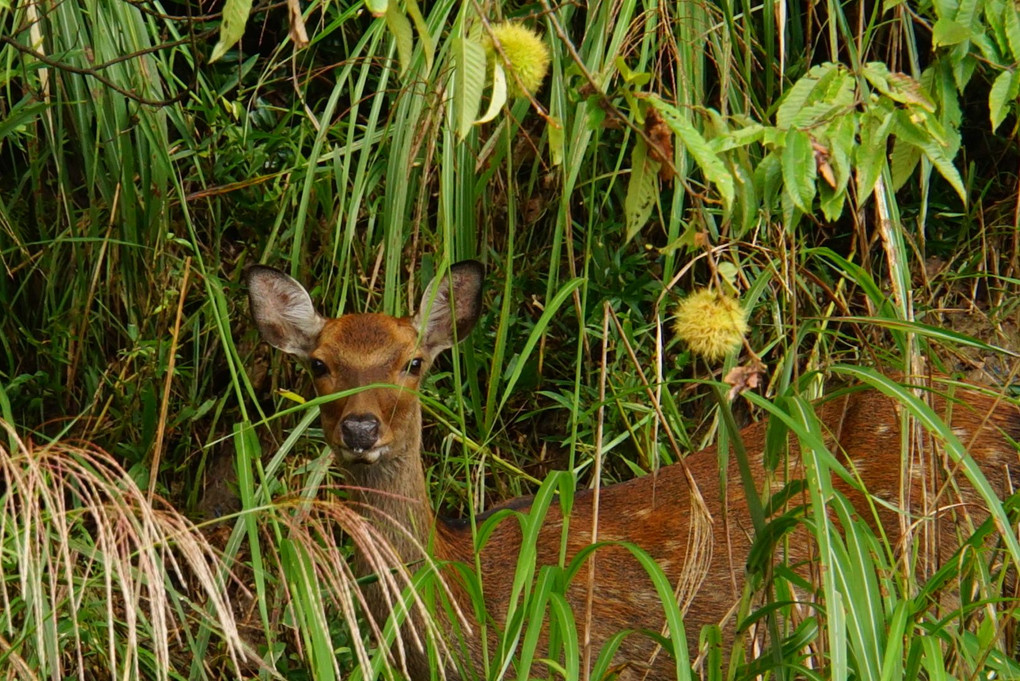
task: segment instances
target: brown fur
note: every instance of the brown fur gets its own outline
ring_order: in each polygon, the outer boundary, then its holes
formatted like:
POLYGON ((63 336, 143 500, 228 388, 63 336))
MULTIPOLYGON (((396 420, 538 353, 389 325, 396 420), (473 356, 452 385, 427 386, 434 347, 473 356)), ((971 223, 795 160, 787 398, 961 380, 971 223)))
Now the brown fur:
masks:
MULTIPOLYGON (((713 447, 690 455, 684 462, 698 484, 714 523, 710 564, 684 618, 691 654, 695 656, 698 631, 705 625, 721 624, 732 637, 735 604, 740 600, 746 562, 754 536, 735 460, 730 458, 725 517, 718 482, 717 450, 713 447)), ((648 552, 675 584, 686 562, 693 503, 683 467, 674 464, 651 475, 601 489, 598 540, 635 542, 648 552)), ((856 470, 865 489, 894 504, 898 500, 901 440, 898 403, 868 389, 817 406, 830 449, 856 470)), ((934 407, 968 448, 995 491, 1002 497, 1011 493, 1020 469, 1014 440, 1020 439, 1020 412, 1010 403, 1001 403, 975 391, 960 392, 950 406, 941 395, 934 398, 934 407)), ((659 630, 664 623, 661 606, 650 579, 629 551, 616 545, 597 550, 592 618, 594 651, 616 631, 638 628, 659 630)), ((961 475, 955 475, 960 494, 941 493, 941 497, 928 500, 929 511, 921 516, 925 501, 921 484, 936 482, 933 475, 914 475, 910 485, 911 523, 934 522, 940 560, 945 560, 960 546, 963 514, 970 514, 975 525, 988 517, 979 497, 961 475)), ((481 561, 489 613, 497 618, 505 611, 521 536, 517 522, 505 519, 483 549, 481 561)), ((629 636, 617 654, 618 661, 633 665, 620 678, 675 679, 675 662, 660 652, 650 670, 644 666, 656 647, 648 637, 629 636)), ((586 490, 577 494, 571 517, 567 560, 591 542, 592 491, 586 490)), ((469 527, 451 531, 440 525, 435 550, 437 556, 471 562, 469 527)), ((758 490, 767 480, 762 460, 766 423, 758 422, 740 432, 749 455, 758 490)), ((539 564, 557 564, 563 518, 553 509, 539 539, 539 564)), ((567 595, 579 623, 585 615, 588 571, 581 570, 567 595)), ((833 476, 835 486, 873 526, 868 499, 855 487, 833 476)), ((808 536, 799 534, 790 545, 789 564, 808 561, 813 547, 808 536)), ((899 538, 900 515, 884 507, 878 507, 878 519, 894 543, 899 538)), ((803 477, 796 438, 790 437, 789 480, 803 477)), ((922 445, 930 454, 933 445, 929 440, 922 445)), ((518 510, 527 510, 527 505, 516 502, 518 510)), ((794 503, 807 503, 806 494, 794 503)), ((480 647, 471 651, 480 660, 480 647)))

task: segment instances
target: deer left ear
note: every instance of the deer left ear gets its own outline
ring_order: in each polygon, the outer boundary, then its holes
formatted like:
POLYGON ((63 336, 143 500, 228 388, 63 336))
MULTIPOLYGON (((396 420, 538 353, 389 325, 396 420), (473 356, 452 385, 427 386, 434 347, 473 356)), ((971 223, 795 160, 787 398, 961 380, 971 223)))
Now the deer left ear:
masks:
POLYGON ((249 268, 246 273, 250 304, 253 315, 262 336, 268 343, 283 351, 305 358, 316 348, 319 334, 324 325, 325 321, 314 309, 310 296, 300 284, 288 275, 270 267, 256 265, 249 268))
POLYGON ((468 260, 452 264, 447 274, 432 281, 424 293, 418 313, 414 316, 414 323, 418 330, 423 348, 433 357, 443 350, 466 338, 480 317, 482 300, 483 267, 478 261, 468 260))

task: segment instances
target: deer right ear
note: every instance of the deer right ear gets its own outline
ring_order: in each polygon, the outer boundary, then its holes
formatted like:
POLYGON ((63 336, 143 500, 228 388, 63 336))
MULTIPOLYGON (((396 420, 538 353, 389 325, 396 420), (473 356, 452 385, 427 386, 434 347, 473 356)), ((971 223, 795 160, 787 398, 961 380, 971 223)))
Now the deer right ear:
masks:
POLYGON ((306 359, 317 344, 319 335, 325 323, 325 319, 316 313, 309 294, 295 279, 271 267, 256 265, 249 268, 245 274, 252 314, 264 340, 276 348, 306 359))
POLYGON ((419 310, 413 320, 418 329, 423 348, 433 357, 441 351, 466 338, 481 315, 482 289, 485 268, 479 263, 471 259, 453 264, 446 275, 431 282, 424 293, 419 310))

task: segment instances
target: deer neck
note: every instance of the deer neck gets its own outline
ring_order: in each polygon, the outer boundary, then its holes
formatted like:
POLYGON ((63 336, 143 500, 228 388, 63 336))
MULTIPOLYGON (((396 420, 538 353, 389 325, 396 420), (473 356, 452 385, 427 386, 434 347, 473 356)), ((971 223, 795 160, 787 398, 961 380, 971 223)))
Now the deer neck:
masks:
POLYGON ((345 472, 348 483, 351 487, 351 500, 359 505, 359 511, 382 535, 401 558, 413 568, 423 557, 421 549, 428 548, 432 537, 435 520, 427 493, 421 457, 421 413, 417 411, 412 416, 408 429, 409 435, 393 448, 384 458, 373 464, 355 464, 347 466, 345 472))

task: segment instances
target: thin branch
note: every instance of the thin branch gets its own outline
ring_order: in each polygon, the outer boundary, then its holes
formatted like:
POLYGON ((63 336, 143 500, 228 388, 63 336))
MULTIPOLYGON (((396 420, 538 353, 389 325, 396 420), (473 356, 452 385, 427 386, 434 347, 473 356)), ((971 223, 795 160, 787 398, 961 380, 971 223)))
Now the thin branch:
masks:
MULTIPOLYGON (((163 100, 155 100, 144 97, 122 87, 113 82, 108 78, 100 74, 96 68, 82 68, 57 60, 21 44, 9 36, 0 36, 0 42, 8 44, 24 54, 26 54, 55 69, 68 72, 91 77, 123 96, 140 104, 155 107, 164 107, 181 101, 188 96, 187 90, 171 98, 163 100)), ((99 69, 106 68, 109 64, 103 64, 99 69)))

